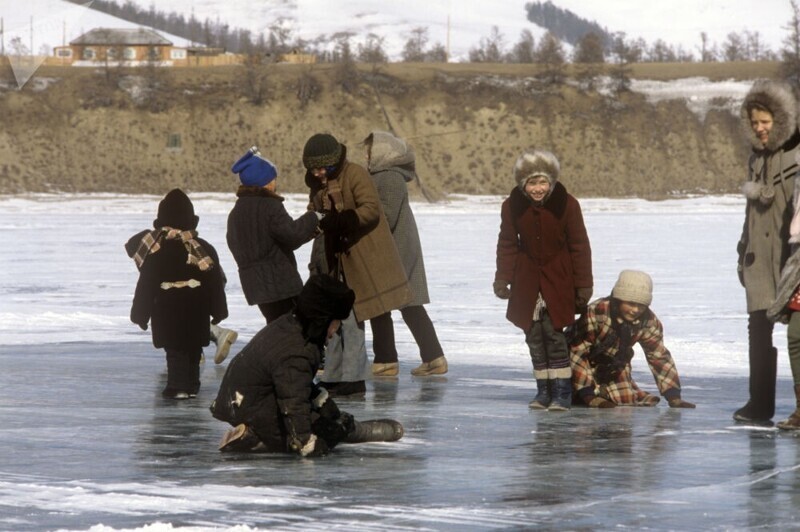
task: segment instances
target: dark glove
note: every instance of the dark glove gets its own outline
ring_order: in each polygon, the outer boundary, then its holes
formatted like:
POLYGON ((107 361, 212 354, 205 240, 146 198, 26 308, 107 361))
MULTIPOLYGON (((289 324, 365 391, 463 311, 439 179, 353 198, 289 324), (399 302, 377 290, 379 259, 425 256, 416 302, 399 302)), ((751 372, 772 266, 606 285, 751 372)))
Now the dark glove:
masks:
POLYGON ((680 398, 675 398, 668 401, 669 408, 692 408, 690 409, 697 408, 695 404, 685 401, 680 398))
POLYGON ((359 226, 359 222, 358 217, 355 211, 351 209, 347 209, 340 212, 333 210, 322 219, 319 224, 321 229, 325 232, 341 236, 346 236, 352 234, 359 226))
POLYGON ((501 280, 496 280, 493 284, 493 289, 496 296, 501 299, 509 299, 511 292, 509 286, 509 282, 501 280))
POLYGON ((593 291, 593 287, 578 287, 575 291, 575 307, 576 313, 580 314, 585 312, 587 306, 592 296, 593 291))
POLYGON ((147 331, 148 327, 148 323, 147 322, 143 322, 141 323, 137 323, 137 324, 143 331, 147 331))
POLYGON ((741 239, 737 244, 737 252, 738 256, 737 269, 737 273, 739 281, 743 288, 745 286, 743 272, 743 266, 746 247, 745 243, 741 239))
POLYGON ((591 408, 615 408, 615 403, 598 396, 588 396, 584 398, 584 402, 591 408))

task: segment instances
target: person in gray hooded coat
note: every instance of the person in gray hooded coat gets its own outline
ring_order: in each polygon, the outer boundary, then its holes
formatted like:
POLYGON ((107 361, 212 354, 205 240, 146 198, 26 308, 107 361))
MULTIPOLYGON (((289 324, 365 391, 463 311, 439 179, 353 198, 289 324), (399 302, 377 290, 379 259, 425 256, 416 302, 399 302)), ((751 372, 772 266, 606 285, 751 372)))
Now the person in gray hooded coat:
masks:
MULTIPOLYGON (((430 302, 420 239, 415 219, 409 203, 407 184, 416 178, 414 152, 404 140, 384 131, 373 131, 364 141, 367 152, 368 168, 378 191, 386 218, 403 263, 414 299, 400 310, 402 317, 412 334, 420 350, 422 364, 411 371, 412 375, 419 376, 443 374, 448 370, 447 362, 433 325, 423 305, 430 302)), ((372 371, 374 376, 395 376, 400 372, 392 319, 389 312, 370 320, 373 336, 373 349, 375 356, 372 371)))
POLYGON ((773 345, 773 323, 767 318, 767 310, 773 303, 782 268, 789 255, 789 224, 791 216, 790 202, 798 167, 796 160, 800 139, 796 95, 787 83, 768 80, 757 80, 745 98, 740 113, 745 134, 752 145, 752 153, 747 163, 748 178, 742 189, 747 199, 745 220, 742 235, 737 246, 739 256, 738 273, 746 292, 748 319, 749 361, 749 401, 732 415, 736 421, 751 423, 770 423, 775 411, 775 396, 777 369, 777 351, 773 345))

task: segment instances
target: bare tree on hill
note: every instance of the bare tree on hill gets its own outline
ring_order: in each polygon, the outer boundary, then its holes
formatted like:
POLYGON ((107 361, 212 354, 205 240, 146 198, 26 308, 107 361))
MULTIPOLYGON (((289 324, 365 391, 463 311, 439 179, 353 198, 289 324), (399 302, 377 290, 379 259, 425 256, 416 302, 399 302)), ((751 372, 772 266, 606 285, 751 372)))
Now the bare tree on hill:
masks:
POLYGON ((565 63, 566 62, 565 53, 562 44, 552 33, 548 32, 543 37, 537 49, 536 56, 537 62, 543 65, 543 75, 547 83, 553 85, 562 83, 564 79, 565 63))
POLYGON ((784 46, 782 53, 781 75, 785 78, 796 82, 800 81, 800 8, 796 0, 790 0, 792 15, 788 25, 784 27, 789 33, 783 42, 784 46))
POLYGON ((593 32, 589 32, 581 38, 576 47, 573 56, 573 61, 577 66, 577 81, 587 90, 592 90, 605 62, 605 54, 602 37, 593 32))

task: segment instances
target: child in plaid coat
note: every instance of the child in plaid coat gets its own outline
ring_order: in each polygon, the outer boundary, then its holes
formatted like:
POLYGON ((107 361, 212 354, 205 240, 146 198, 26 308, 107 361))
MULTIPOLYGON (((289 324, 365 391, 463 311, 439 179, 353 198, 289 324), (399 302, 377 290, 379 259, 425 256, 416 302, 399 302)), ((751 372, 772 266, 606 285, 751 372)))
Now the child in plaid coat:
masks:
POLYGON ((659 390, 672 408, 694 408, 695 405, 681 399, 681 388, 678 374, 672 356, 663 343, 663 326, 649 307, 652 300, 652 281, 649 275, 639 271, 626 270, 621 272, 610 297, 600 299, 592 302, 571 331, 570 345, 573 389, 586 405, 591 407, 610 408, 620 405, 629 406, 655 406, 661 399, 640 389, 632 378, 630 362, 633 355, 633 345, 638 343, 643 350, 659 390))

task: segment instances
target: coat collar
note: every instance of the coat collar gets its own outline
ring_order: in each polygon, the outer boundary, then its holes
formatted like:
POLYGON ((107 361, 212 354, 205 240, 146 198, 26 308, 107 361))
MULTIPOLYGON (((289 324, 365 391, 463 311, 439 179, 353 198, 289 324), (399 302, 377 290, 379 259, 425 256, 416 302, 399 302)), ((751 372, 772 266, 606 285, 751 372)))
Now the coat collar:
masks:
MULTIPOLYGON (((550 211, 556 218, 561 218, 566 209, 568 194, 565 187, 559 182, 556 182, 553 190, 549 197, 543 203, 540 208, 550 211)), ((514 218, 518 218, 529 208, 537 208, 519 187, 514 187, 511 192, 509 197, 514 218)))
POLYGON ((284 198, 276 193, 262 187, 258 187, 250 186, 240 185, 236 193, 237 197, 264 197, 277 199, 280 201, 284 201, 284 198))

